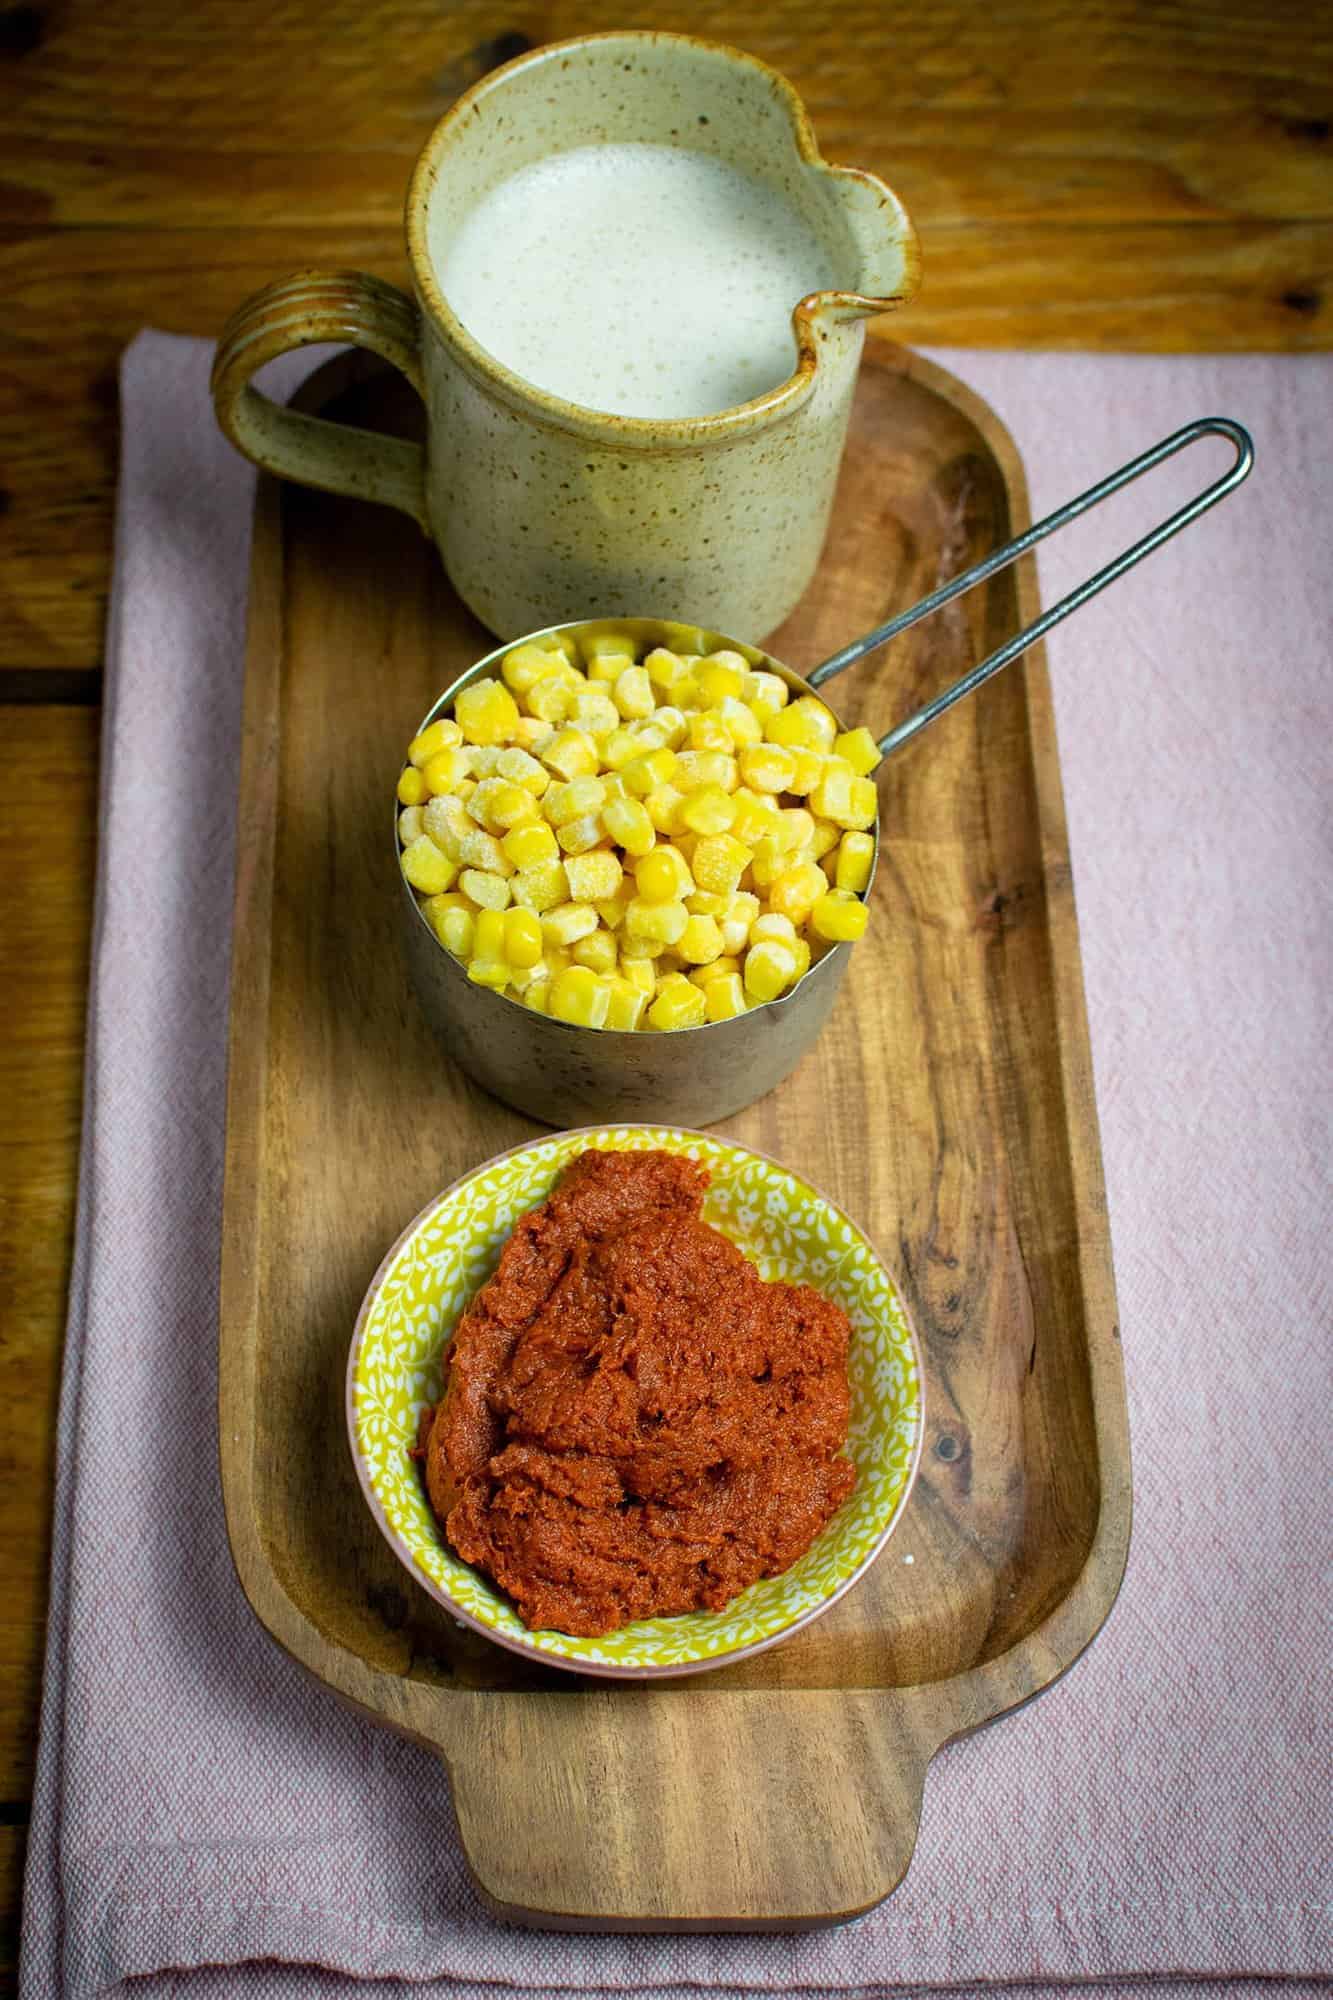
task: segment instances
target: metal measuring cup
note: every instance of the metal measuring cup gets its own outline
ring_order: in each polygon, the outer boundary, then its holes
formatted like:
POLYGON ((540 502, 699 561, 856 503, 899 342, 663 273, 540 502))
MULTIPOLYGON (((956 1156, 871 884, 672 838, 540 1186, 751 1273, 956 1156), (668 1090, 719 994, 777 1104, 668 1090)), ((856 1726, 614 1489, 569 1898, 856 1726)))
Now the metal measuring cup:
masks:
MULTIPOLYGON (((436 938, 399 870, 406 907, 406 943, 410 970, 422 1004, 451 1058, 497 1098, 549 1125, 644 1120, 696 1127, 717 1122, 767 1093, 787 1075, 818 1036, 834 1002, 852 946, 834 945, 786 994, 735 1019, 667 1032, 594 1029, 566 1024, 476 984, 436 938)), ((690 628, 693 651, 731 650, 784 680, 794 696, 821 691, 834 676, 1010 564, 1055 531, 1205 435, 1227 438, 1237 454, 1229 470, 879 741, 885 759, 1016 658, 1083 604, 1238 486, 1251 470, 1254 454, 1249 433, 1230 419, 1210 417, 1183 427, 906 611, 844 648, 803 677, 762 650, 732 637, 690 628)), ((527 636, 582 635, 610 626, 632 632, 643 648, 679 641, 681 622, 647 618, 571 621, 527 636)), ((419 728, 449 712, 460 690, 490 673, 521 640, 510 640, 474 664, 439 696, 419 728)), ((875 852, 867 896, 873 887, 879 832, 875 852)))

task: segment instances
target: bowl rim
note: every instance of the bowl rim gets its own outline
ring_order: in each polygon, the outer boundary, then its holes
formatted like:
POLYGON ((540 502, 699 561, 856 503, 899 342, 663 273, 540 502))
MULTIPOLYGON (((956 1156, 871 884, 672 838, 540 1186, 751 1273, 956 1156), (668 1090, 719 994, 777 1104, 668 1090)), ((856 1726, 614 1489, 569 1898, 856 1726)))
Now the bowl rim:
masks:
POLYGON ((416 1583, 460 1625, 533 1664, 591 1678, 634 1682, 680 1678, 726 1667, 764 1652, 802 1631, 838 1602, 877 1560, 898 1525, 914 1489, 923 1451, 926 1426, 925 1376, 920 1338, 897 1277, 863 1229, 814 1182, 769 1154, 728 1137, 692 1128, 637 1120, 573 1127, 528 1138, 469 1168, 431 1198, 407 1224, 384 1255, 366 1289, 353 1330, 346 1369, 344 1401, 350 1451, 362 1493, 374 1521, 392 1552, 416 1583), (358 1442, 356 1376, 369 1314, 392 1264, 408 1240, 439 1207, 466 1184, 505 1161, 555 1141, 630 1132, 656 1132, 724 1147, 756 1159, 801 1182, 812 1194, 860 1237, 891 1284, 903 1320, 917 1373, 916 1428, 905 1479, 896 1502, 862 1558, 838 1586, 777 1631, 720 1654, 641 1667, 592 1661, 548 1653, 516 1635, 496 1631, 469 1612, 415 1562, 387 1515, 358 1442))

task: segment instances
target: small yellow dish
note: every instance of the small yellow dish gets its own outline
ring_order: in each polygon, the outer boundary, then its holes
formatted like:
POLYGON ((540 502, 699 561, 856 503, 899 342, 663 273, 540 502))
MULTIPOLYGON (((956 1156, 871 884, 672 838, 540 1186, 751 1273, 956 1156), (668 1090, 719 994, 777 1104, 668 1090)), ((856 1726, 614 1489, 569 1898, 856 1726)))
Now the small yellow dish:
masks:
POLYGON ((764 1155, 698 1132, 640 1125, 604 1125, 547 1137, 499 1156, 443 1192, 414 1220, 385 1258, 363 1302, 352 1342, 347 1379, 347 1415, 353 1456, 367 1502, 390 1546, 420 1584, 455 1617, 504 1647, 547 1665, 609 1678, 661 1678, 725 1666, 787 1638, 829 1608, 870 1565, 901 1516, 919 1463, 924 1419, 920 1354, 897 1287, 861 1231, 812 1186, 764 1155), (490 1275, 517 1220, 546 1197, 565 1166, 591 1147, 614 1151, 665 1150, 698 1159, 713 1175, 703 1214, 750 1258, 765 1279, 812 1283, 845 1309, 854 1329, 849 1368, 853 1404, 847 1447, 859 1473, 854 1492, 803 1557, 781 1576, 759 1581, 723 1610, 643 1620, 596 1639, 528 1629, 504 1595, 451 1552, 428 1505, 416 1462, 409 1457, 421 1410, 440 1394, 442 1356, 449 1333, 473 1295, 490 1275))

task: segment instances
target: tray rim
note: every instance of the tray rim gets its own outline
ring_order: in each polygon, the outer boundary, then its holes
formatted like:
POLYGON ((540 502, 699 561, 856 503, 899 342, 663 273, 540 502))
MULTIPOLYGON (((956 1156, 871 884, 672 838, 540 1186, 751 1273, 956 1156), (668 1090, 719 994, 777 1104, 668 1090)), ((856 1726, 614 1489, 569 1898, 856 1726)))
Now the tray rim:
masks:
MULTIPOLYGON (((476 1875, 457 1787, 467 1779, 466 1750, 481 1741, 485 1705, 507 1696, 550 1719, 577 1691, 446 1689, 408 1681, 325 1637, 287 1593, 259 1532, 248 1443, 255 1396, 254 1358, 259 1278, 258 1231, 271 974, 272 861, 275 845, 285 575, 281 481, 265 473, 258 479, 251 558, 238 799, 252 809, 238 820, 233 914, 219 1318, 219 1459, 228 1540, 241 1587, 255 1615, 286 1652, 361 1714, 389 1724, 442 1756, 453 1780, 464 1854, 484 1901, 506 1919, 554 1928, 639 1931, 816 1928, 863 1914, 895 1889, 910 1859, 916 1828, 878 1859, 873 1892, 837 1909, 809 1912, 586 1914, 551 1903, 535 1910, 476 1875)), ((918 1804, 925 1770, 938 1749, 1020 1708, 1060 1680, 1099 1633, 1115 1603, 1127 1563, 1132 1515, 1128 1414, 1076 913, 1045 647, 1038 643, 1020 663, 1044 875, 1061 892, 1045 923, 1053 970, 1056 1052, 1064 1098, 1093 1426, 1101 1486, 1097 1519, 1085 1559, 1065 1596, 1022 1638, 993 1658, 945 1679, 886 1689, 719 1689, 688 1680, 654 1689, 652 1701, 677 1701, 682 1691, 734 1714, 793 1700, 874 1711, 914 1764, 903 1780, 904 1800, 918 1804)), ((1015 535, 1031 524, 1026 475, 1014 441, 990 404, 940 365, 881 337, 869 339, 862 366, 897 372, 959 411, 984 439, 1002 473, 1015 535)), ((385 365, 353 350, 318 366, 292 399, 295 408, 313 412, 353 387, 385 375, 385 365)), ((1025 625, 1040 611, 1035 562, 1030 554, 1015 565, 1018 614, 1025 625)), ((606 1683, 603 1695, 631 1699, 636 1691, 606 1683)))

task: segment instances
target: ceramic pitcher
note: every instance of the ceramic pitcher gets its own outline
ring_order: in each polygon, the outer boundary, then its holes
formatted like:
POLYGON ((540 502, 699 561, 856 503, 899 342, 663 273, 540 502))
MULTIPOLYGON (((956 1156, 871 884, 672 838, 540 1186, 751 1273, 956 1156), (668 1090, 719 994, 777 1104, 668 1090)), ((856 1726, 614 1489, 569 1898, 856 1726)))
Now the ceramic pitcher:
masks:
POLYGON ((810 580, 825 536, 867 318, 911 298, 920 274, 916 233, 895 193, 872 175, 823 162, 799 97, 778 73, 743 53, 667 33, 616 33, 545 46, 492 73, 455 104, 430 135, 410 181, 405 224, 415 295, 359 272, 301 272, 254 295, 224 330, 212 376, 216 415, 227 436, 261 467, 312 486, 388 503, 411 515, 436 542, 452 584, 476 615, 502 639, 579 616, 656 614, 759 636, 779 626, 810 580), (499 182, 529 163, 575 146, 629 141, 690 146, 760 179, 782 194, 826 250, 839 285, 793 304, 797 362, 789 378, 756 399, 712 415, 657 420, 600 413, 543 392, 495 360, 462 325, 437 281, 440 255, 470 209, 499 182), (288 348, 344 340, 370 349, 405 373, 426 404, 425 445, 375 435, 276 407, 250 385, 255 370, 288 348))

